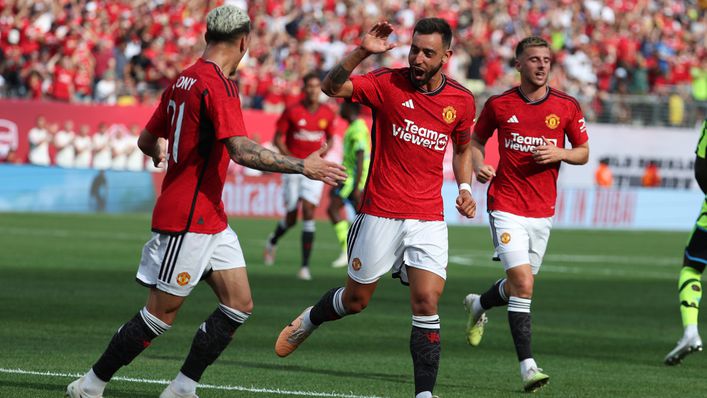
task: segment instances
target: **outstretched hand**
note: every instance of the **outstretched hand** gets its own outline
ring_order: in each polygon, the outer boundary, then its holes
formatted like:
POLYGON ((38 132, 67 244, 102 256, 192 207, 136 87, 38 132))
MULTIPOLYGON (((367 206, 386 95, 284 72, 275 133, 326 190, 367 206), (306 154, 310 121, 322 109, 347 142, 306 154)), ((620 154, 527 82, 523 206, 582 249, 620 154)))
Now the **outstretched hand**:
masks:
POLYGON ((393 31, 393 26, 387 21, 380 21, 374 25, 370 30, 363 38, 360 47, 369 52, 375 54, 382 53, 394 48, 397 44, 388 42, 388 38, 393 31))
POLYGON ((328 161, 321 157, 327 152, 327 145, 325 142, 320 149, 314 152, 304 159, 304 169, 303 174, 308 178, 322 181, 331 186, 337 186, 339 182, 344 181, 347 177, 344 167, 340 164, 328 161))

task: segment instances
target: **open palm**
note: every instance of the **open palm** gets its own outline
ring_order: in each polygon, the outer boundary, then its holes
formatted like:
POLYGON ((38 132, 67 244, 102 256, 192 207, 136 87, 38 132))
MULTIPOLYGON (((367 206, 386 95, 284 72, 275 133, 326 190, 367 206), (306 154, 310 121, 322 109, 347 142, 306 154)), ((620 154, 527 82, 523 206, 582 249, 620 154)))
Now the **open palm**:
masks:
POLYGON ((389 35, 393 32, 393 28, 391 24, 386 21, 382 21, 375 24, 363 38, 361 45, 361 47, 370 52, 376 54, 385 52, 395 47, 395 43, 389 43, 388 40, 389 35))

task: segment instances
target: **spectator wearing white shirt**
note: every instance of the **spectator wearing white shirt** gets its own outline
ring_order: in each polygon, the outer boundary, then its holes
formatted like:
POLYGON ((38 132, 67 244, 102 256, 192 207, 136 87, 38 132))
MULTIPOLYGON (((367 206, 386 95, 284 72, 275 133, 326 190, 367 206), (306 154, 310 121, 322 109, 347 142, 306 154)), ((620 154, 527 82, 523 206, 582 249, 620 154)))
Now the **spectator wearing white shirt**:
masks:
POLYGON ((130 129, 131 134, 125 137, 125 141, 130 144, 128 153, 127 158, 127 169, 131 171, 143 171, 145 167, 146 158, 142 151, 138 148, 137 143, 141 130, 140 125, 133 124, 130 129))
POLYGON ((90 127, 84 123, 79 130, 79 134, 74 139, 75 158, 74 167, 85 169, 91 167, 92 153, 93 144, 90 136, 89 135, 90 127))
POLYGON ((73 121, 67 120, 64 124, 64 128, 60 130, 54 135, 53 142, 55 149, 56 149, 55 160, 56 165, 63 168, 70 168, 74 167, 75 155, 74 142, 75 134, 73 121))
POLYGON ((126 170, 128 155, 132 149, 133 146, 136 146, 136 142, 132 142, 133 140, 125 134, 124 128, 122 127, 115 129, 115 134, 111 136, 110 144, 112 152, 112 159, 111 168, 114 170, 126 170))
POLYGON ((110 168, 112 163, 112 156, 110 138, 106 130, 106 123, 101 122, 98 127, 98 131, 92 136, 93 156, 93 168, 104 170, 110 168))
POLYGON ((49 152, 49 143, 51 142, 52 138, 47 128, 45 116, 39 116, 36 120, 36 125, 28 133, 28 138, 30 146, 29 155, 29 162, 34 165, 49 166, 51 163, 49 152))

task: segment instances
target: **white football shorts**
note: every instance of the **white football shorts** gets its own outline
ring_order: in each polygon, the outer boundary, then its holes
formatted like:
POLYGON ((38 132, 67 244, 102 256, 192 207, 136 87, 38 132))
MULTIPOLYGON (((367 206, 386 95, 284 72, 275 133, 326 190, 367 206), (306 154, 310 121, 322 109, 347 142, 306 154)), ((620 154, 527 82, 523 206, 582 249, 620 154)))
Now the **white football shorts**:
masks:
POLYGON ((392 219, 363 214, 359 214, 350 227, 348 237, 348 255, 349 261, 348 274, 354 281, 364 284, 373 283, 392 270, 395 277, 399 277, 404 284, 408 284, 407 271, 405 266, 422 269, 438 275, 446 280, 446 269, 448 261, 448 235, 447 226, 444 221, 428 221, 405 219, 392 219))
POLYGON ((156 287, 160 290, 171 294, 184 297, 188 295, 206 273, 210 272, 242 267, 246 265, 237 234, 228 226, 225 230, 216 234, 187 233, 178 235, 170 235, 153 232, 152 237, 144 246, 141 259, 136 278, 139 283, 149 287, 156 287))
POLYGON ((299 199, 305 200, 317 206, 318 206, 321 198, 324 185, 323 181, 312 180, 301 174, 283 174, 282 178, 284 201, 286 212, 291 212, 297 208, 297 204, 299 199))
POLYGON ((538 218, 524 217, 501 211, 491 211, 489 215, 492 239, 497 254, 504 266, 505 270, 525 264, 530 264, 534 275, 538 273, 546 250, 552 225, 552 217, 538 218))

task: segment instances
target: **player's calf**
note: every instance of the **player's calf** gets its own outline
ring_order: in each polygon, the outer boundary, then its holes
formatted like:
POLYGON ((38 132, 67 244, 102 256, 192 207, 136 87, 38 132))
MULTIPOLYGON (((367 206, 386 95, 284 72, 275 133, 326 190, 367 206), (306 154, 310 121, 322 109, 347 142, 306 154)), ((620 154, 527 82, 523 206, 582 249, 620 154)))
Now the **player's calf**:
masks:
POLYGON ((438 315, 424 316, 419 316, 413 315, 412 320, 412 327, 410 341, 410 350, 413 362, 416 398, 427 398, 432 397, 432 392, 435 385, 438 370, 441 351, 440 338, 440 321, 438 315))
POLYGON ((206 368, 216 360, 231 341, 236 329, 242 325, 249 317, 250 313, 243 312, 233 309, 222 304, 219 304, 218 308, 201 324, 194 337, 190 351, 181 369, 181 373, 195 382, 198 382, 206 368))

